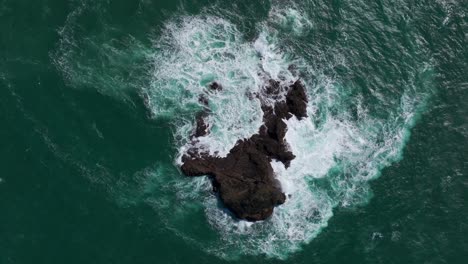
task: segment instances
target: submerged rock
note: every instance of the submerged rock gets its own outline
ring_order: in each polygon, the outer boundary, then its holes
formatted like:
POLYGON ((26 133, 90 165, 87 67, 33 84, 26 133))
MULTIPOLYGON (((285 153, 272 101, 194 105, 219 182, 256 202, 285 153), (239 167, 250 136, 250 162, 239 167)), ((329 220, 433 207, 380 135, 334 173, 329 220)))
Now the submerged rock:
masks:
POLYGON ((194 134, 194 137, 201 137, 206 135, 209 133, 208 128, 208 126, 205 121, 205 117, 207 116, 206 112, 202 112, 197 115, 196 122, 197 123, 196 130, 194 134))
POLYGON ((215 82, 214 82, 210 84, 209 87, 212 90, 217 91, 221 91, 223 88, 219 83, 215 82))
MULTIPOLYGON (((303 84, 299 81, 288 87, 282 87, 278 81, 270 80, 265 89, 265 99, 262 103, 263 117, 264 124, 259 128, 259 132, 247 139, 239 140, 225 158, 215 157, 200 152, 196 149, 191 149, 182 158, 183 165, 181 167, 182 172, 187 176, 201 176, 206 175, 211 178, 214 190, 218 193, 221 200, 224 204, 236 217, 250 221, 257 221, 266 219, 273 213, 274 207, 284 203, 286 199, 279 182, 275 177, 270 162, 274 159, 282 162, 287 168, 295 157, 293 153, 288 150, 288 145, 284 138, 287 130, 287 126, 284 120, 295 116, 299 119, 306 117, 307 98, 303 84), (287 91, 286 100, 280 100, 282 91, 287 91), (272 105, 265 102, 272 98, 276 102, 272 105)), ((204 121, 204 114, 197 116, 197 128, 193 136, 197 137, 206 135, 208 126, 204 121)))

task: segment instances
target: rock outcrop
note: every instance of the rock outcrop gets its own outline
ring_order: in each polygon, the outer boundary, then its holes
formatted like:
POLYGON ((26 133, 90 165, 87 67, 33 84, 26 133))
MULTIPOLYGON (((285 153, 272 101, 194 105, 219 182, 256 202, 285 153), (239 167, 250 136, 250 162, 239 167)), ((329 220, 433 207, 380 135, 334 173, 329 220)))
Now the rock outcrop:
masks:
MULTIPOLYGON (((285 137, 287 126, 284 120, 295 116, 299 119, 306 117, 307 97, 303 84, 298 81, 288 87, 283 87, 278 81, 270 80, 262 95, 258 97, 262 103, 263 117, 264 124, 259 128, 259 132, 246 139, 239 140, 225 158, 214 157, 195 149, 190 149, 187 154, 183 156, 181 170, 187 176, 201 176, 206 175, 211 178, 214 191, 218 193, 220 199, 224 204, 236 217, 250 221, 257 221, 266 219, 273 213, 274 207, 284 203, 286 198, 279 182, 275 177, 270 162, 274 159, 282 162, 287 168, 295 157, 288 147, 285 137)), ((197 125, 193 138, 206 135, 209 129, 203 118, 208 114, 204 112, 197 116, 197 125)), ((221 91, 222 87, 217 82, 209 86, 211 90, 221 91)))

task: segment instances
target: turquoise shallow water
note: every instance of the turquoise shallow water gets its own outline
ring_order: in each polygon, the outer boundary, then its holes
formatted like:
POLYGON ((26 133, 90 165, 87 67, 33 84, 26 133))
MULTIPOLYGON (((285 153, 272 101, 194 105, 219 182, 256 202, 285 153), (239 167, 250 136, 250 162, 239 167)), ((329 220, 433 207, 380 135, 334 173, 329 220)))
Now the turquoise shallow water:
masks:
POLYGON ((0 263, 225 263, 229 262, 356 263, 464 263, 468 255, 467 165, 468 63, 468 5, 462 1, 231 1, 19 1, 0 1, 0 137, 0 159, 3 170, 0 176, 0 263), (285 192, 291 196, 285 204, 277 208, 271 219, 253 225, 233 219, 219 206, 206 178, 186 179, 177 170, 178 159, 192 143, 187 139, 193 128, 195 113, 201 109, 197 99, 209 82, 216 80, 223 84, 223 92, 209 97, 211 134, 196 144, 208 151, 223 156, 237 140, 255 133, 261 119, 259 103, 247 96, 259 91, 265 79, 273 77, 287 83, 299 78, 306 84, 309 98, 308 119, 303 121, 291 120, 286 138, 297 157, 287 171, 277 162, 273 166, 285 192))

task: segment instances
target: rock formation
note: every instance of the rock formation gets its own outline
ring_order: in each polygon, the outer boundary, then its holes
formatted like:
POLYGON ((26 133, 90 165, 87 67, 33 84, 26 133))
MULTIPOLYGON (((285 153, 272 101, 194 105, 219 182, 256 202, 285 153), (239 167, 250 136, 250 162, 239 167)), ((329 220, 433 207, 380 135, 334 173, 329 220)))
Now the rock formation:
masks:
MULTIPOLYGON (((181 167, 182 172, 187 176, 201 176, 206 175, 211 178, 214 191, 218 193, 220 199, 224 204, 236 217, 250 221, 257 221, 266 219, 272 214, 275 206, 284 203, 286 198, 281 189, 280 183, 275 177, 270 162, 274 159, 282 162, 287 168, 295 157, 288 147, 285 137, 287 126, 284 120, 295 116, 299 119, 306 117, 307 97, 303 84, 298 81, 288 87, 283 86, 277 81, 271 79, 262 94, 257 96, 262 103, 263 117, 263 125, 259 128, 259 132, 246 139, 239 140, 225 158, 211 156, 205 153, 201 153, 196 149, 191 149, 182 158, 183 165, 181 167)), ((208 113, 204 111, 198 115, 196 120, 197 126, 192 138, 200 137, 207 134, 209 128, 204 119, 208 113)), ((217 83, 210 84, 210 90, 222 91, 222 86, 217 83)), ((201 97, 201 102, 207 102, 206 98, 201 97)))

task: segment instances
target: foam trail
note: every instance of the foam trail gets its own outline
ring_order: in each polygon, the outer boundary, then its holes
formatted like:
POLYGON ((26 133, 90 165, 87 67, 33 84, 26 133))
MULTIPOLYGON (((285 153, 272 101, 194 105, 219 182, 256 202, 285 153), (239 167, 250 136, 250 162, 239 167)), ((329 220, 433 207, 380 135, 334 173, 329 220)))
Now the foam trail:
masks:
MULTIPOLYGON (((137 87, 144 95, 148 108, 155 118, 166 118, 173 121, 175 129, 174 136, 177 149, 176 165, 180 164, 180 157, 194 144, 213 155, 225 156, 239 138, 247 138, 256 133, 262 122, 263 113, 256 95, 260 95, 266 80, 274 78, 288 85, 300 77, 306 86, 309 99, 308 110, 309 118, 300 121, 294 118, 287 121, 288 129, 286 140, 296 157, 287 170, 280 162, 273 161, 272 166, 288 197, 286 203, 276 208, 272 217, 268 220, 254 223, 236 220, 220 207, 206 177, 188 178, 181 176, 173 164, 161 164, 155 168, 149 168, 135 176, 137 182, 137 199, 130 194, 122 196, 123 202, 138 199, 150 204, 175 234, 209 252, 228 259, 247 254, 285 259, 319 234, 333 215, 333 209, 339 206, 353 206, 367 202, 370 196, 369 180, 377 178, 383 168, 400 159, 411 129, 427 103, 430 92, 424 89, 431 80, 431 67, 416 65, 407 69, 408 79, 402 82, 404 93, 386 93, 377 87, 372 92, 373 104, 359 89, 335 77, 336 66, 347 67, 345 56, 339 53, 328 56, 316 52, 318 48, 302 45, 300 50, 295 50, 295 41, 309 34, 316 26, 300 4, 273 3, 267 19, 257 24, 258 35, 252 40, 247 40, 242 33, 229 19, 203 13, 196 16, 182 16, 167 22, 161 36, 153 40, 154 47, 149 48, 134 40, 116 44, 109 40, 101 50, 100 36, 91 37, 79 43, 74 39, 73 27, 67 26, 61 31, 62 41, 55 62, 70 82, 76 84, 97 86, 107 90, 137 87), (195 143, 188 140, 194 128, 195 114, 205 107, 199 100, 201 94, 208 99, 210 133, 195 143), (128 60, 137 63, 151 61, 151 69, 142 80, 115 78, 120 75, 127 76, 128 60), (111 65, 76 60, 81 49, 75 47, 91 47, 88 52, 99 51, 98 55, 111 65), (214 80, 224 86, 221 92, 208 92, 207 86, 214 80), (208 225, 197 228, 191 228, 198 222, 208 225), (196 230, 215 230, 199 235, 196 230), (374 105, 382 112, 374 111, 374 105), (415 86, 415 80, 422 82, 415 86)), ((66 20, 72 24, 87 8, 81 6, 66 20)))
POLYGON ((149 105, 155 116, 173 116, 181 112, 177 134, 179 139, 179 158, 193 143, 185 141, 194 129, 193 113, 203 108, 198 99, 201 94, 205 94, 207 85, 214 80, 224 86, 222 92, 207 94, 209 100, 211 133, 195 144, 213 154, 226 155, 238 139, 248 137, 256 132, 262 121, 262 113, 259 101, 248 96, 260 92, 265 80, 273 78, 289 84, 298 78, 290 68, 292 64, 317 78, 313 80, 304 76, 310 100, 308 107, 309 118, 300 121, 293 117, 287 121, 288 129, 286 139, 296 157, 287 170, 280 162, 273 161, 272 166, 288 198, 285 204, 278 207, 270 220, 253 223, 235 220, 218 206, 216 198, 208 193, 209 185, 207 180, 184 180, 178 183, 176 192, 179 197, 186 197, 189 192, 192 199, 203 201, 203 206, 208 223, 217 230, 219 237, 215 240, 201 245, 205 250, 226 258, 231 258, 245 254, 264 254, 271 257, 284 258, 298 250, 303 243, 311 241, 326 226, 335 206, 353 206, 367 201, 370 195, 368 181, 378 176, 382 168, 401 158, 402 149, 417 115, 423 109, 426 96, 412 88, 398 100, 402 102, 386 112, 387 120, 372 116, 366 108, 360 95, 351 95, 344 86, 318 72, 302 60, 288 54, 280 48, 280 30, 289 27, 294 34, 301 35, 313 24, 295 8, 282 9, 274 7, 270 13, 270 20, 260 26, 260 33, 254 42, 245 41, 242 35, 230 21, 211 16, 186 17, 169 22, 162 37, 156 41, 158 51, 153 55, 154 64, 153 81, 146 92, 151 100, 149 105), (349 111, 351 105, 357 106, 354 112, 349 111))
MULTIPOLYGON (((258 75, 258 58, 255 49, 248 43, 243 43, 241 34, 233 25, 222 19, 214 17, 188 17, 177 21, 173 21, 167 25, 165 35, 157 42, 159 47, 158 52, 154 56, 155 69, 154 81, 148 91, 148 97, 151 98, 150 107, 156 116, 162 115, 175 116, 176 112, 190 116, 190 123, 186 123, 177 133, 182 139, 186 139, 193 128, 191 122, 193 111, 198 111, 203 107, 198 100, 201 94, 206 93, 206 87, 215 80, 223 85, 223 92, 210 94, 206 96, 209 100, 209 106, 213 114, 208 118, 211 125, 211 135, 200 140, 199 147, 207 149, 213 154, 226 155, 237 139, 247 137, 254 133, 261 123, 262 116, 259 102, 255 100, 250 100, 247 95, 256 93, 263 82, 258 75)), ((182 147, 182 152, 188 147, 182 147)))

